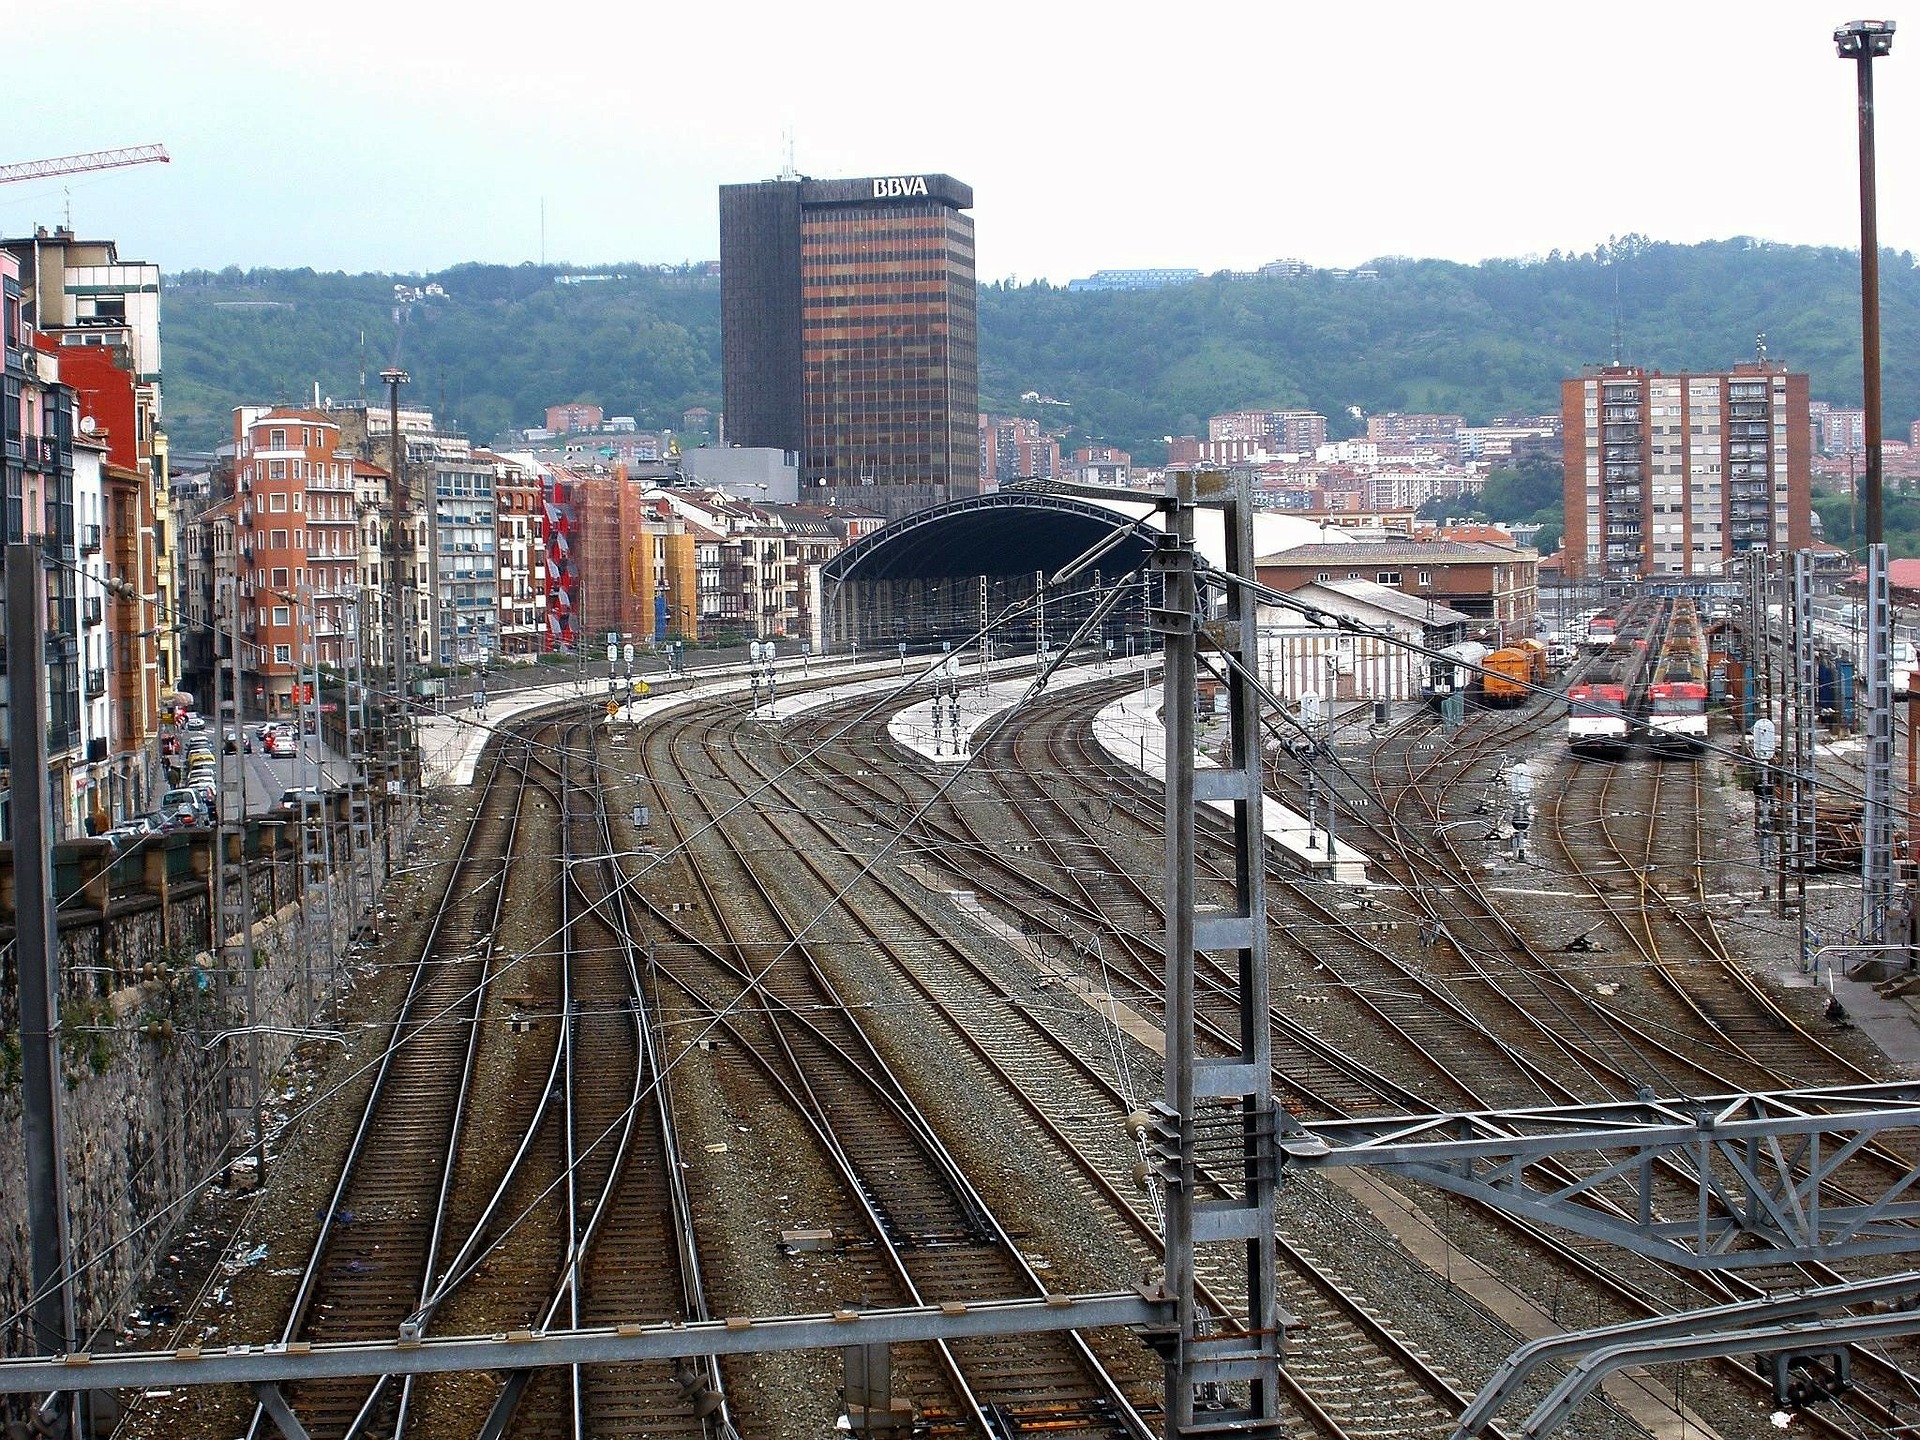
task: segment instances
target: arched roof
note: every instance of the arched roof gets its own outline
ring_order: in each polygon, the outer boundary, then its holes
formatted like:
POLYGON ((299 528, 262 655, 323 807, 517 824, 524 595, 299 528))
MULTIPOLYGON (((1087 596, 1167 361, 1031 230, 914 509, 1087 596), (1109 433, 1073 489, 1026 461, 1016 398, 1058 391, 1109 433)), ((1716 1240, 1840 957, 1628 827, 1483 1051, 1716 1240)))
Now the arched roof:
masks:
MULTIPOLYGON (((1096 544, 1115 528, 1151 511, 1148 505, 1132 506, 1130 515, 1107 503, 1035 491, 1006 491, 952 501, 900 518, 848 547, 825 565, 822 578, 830 582, 1022 574, 1055 570, 1096 544)), ((1125 542, 1105 569, 1128 570, 1138 564, 1152 546, 1149 536, 1125 542)))
MULTIPOLYGON (((938 578, 1051 573, 1087 551, 1117 528, 1138 523, 1138 531, 1101 559, 1098 568, 1109 576, 1131 571, 1143 562, 1161 525, 1157 497, 1101 498, 1036 489, 1015 489, 943 503, 898 519, 843 550, 822 568, 823 581, 831 585, 909 578, 938 578)), ((1255 517, 1256 553, 1264 554, 1304 544, 1347 539, 1341 533, 1281 512, 1261 511, 1255 517)), ((1204 507, 1197 514, 1197 546, 1216 564, 1224 563, 1220 513, 1204 507)))

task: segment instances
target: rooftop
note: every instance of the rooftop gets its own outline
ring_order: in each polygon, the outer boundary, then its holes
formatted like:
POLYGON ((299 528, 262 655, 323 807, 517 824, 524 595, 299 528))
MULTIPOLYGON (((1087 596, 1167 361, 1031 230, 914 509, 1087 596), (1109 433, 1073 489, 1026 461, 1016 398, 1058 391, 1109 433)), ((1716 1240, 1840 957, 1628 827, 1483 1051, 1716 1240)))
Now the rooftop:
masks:
POLYGON ((1350 544, 1307 544, 1257 557, 1257 566, 1298 566, 1325 563, 1347 565, 1461 563, 1502 563, 1537 559, 1537 553, 1533 549, 1480 542, 1391 540, 1350 544))

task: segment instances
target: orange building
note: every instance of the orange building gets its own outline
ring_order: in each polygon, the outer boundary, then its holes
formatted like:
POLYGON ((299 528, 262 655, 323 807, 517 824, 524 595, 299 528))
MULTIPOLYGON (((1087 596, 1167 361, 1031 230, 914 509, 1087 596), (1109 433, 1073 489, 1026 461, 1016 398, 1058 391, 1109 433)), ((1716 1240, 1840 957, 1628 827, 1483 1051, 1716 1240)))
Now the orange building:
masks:
POLYGON ((290 711, 302 667, 314 664, 342 669, 351 657, 349 634, 362 551, 356 503, 353 453, 343 446, 338 425, 312 410, 241 407, 234 412, 234 495, 222 508, 233 535, 233 551, 242 600, 243 669, 250 674, 253 706, 273 715, 290 711))

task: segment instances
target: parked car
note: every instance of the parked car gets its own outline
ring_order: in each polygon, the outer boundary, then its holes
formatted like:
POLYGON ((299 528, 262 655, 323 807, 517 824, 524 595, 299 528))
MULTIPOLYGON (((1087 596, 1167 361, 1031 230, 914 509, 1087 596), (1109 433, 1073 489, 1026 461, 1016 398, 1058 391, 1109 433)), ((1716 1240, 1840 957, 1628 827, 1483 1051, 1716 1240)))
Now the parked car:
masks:
POLYGON ((305 803, 324 805, 326 797, 322 792, 308 788, 291 788, 283 791, 268 813, 283 818, 297 817, 305 803))
POLYGON ((203 825, 209 823, 210 810, 199 792, 193 788, 181 787, 164 791, 156 816, 162 830, 203 825))
POLYGON ((102 837, 118 847, 125 847, 136 843, 157 831, 161 827, 149 816, 133 816, 112 827, 103 833, 102 837))

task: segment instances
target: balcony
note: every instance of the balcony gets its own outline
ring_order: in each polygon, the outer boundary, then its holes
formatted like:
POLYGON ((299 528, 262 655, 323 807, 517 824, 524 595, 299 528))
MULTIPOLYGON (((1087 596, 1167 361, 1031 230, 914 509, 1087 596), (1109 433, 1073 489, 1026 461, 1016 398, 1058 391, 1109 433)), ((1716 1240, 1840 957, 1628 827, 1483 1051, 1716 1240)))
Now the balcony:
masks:
POLYGON ((102 547, 102 527, 97 523, 80 526, 80 546, 82 554, 98 554, 102 547))
POLYGON ((84 598, 82 615, 84 625, 91 627, 97 626, 103 623, 103 598, 97 595, 84 598))

